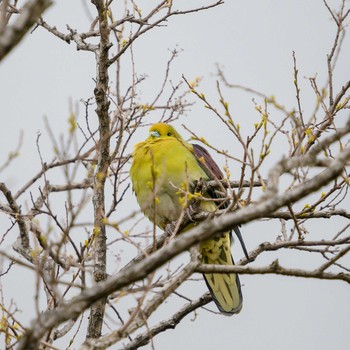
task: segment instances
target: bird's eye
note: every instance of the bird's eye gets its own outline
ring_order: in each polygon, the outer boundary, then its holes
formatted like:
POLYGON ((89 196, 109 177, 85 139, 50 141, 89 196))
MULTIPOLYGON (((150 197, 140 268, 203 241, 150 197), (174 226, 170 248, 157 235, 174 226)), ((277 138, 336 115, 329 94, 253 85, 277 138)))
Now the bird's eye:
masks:
POLYGON ((151 131, 150 134, 151 137, 159 138, 160 137, 160 133, 157 131, 151 131))
POLYGON ((169 133, 168 131, 167 136, 171 136, 172 135, 170 131, 169 133))

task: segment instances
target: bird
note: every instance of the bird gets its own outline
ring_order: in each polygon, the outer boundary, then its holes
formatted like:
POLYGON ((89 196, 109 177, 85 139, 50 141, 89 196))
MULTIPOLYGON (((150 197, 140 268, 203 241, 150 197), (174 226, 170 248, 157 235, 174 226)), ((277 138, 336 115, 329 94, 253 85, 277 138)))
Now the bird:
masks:
MULTIPOLYGON (((168 225, 178 221, 186 206, 185 191, 194 192, 197 181, 204 180, 222 179, 223 175, 218 166, 205 148, 197 144, 192 144, 185 141, 172 125, 164 123, 158 123, 150 126, 148 138, 144 141, 137 143, 132 154, 132 161, 130 172, 132 187, 142 212, 155 224, 164 231, 168 225)), ((208 288, 219 311, 223 314, 228 316, 239 313, 242 307, 243 299, 240 281, 238 274, 232 273, 204 273, 203 275, 208 288)), ((230 231, 220 233, 213 237, 200 243, 199 248, 202 264, 216 264, 230 266, 235 265, 231 253, 231 245, 232 235, 230 231)), ((215 211, 220 206, 220 202, 209 200, 217 196, 211 189, 202 195, 205 199, 200 201, 200 209, 209 212, 215 211)), ((241 243, 247 257, 247 252, 238 226, 234 230, 241 243)), ((186 227, 182 232, 186 231, 186 227)))

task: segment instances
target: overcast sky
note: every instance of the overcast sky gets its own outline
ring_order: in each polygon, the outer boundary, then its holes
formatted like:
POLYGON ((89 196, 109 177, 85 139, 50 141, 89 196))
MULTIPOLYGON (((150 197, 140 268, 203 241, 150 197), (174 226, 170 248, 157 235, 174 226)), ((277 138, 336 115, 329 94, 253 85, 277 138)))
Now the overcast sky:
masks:
MULTIPOLYGON (((216 63, 223 67, 230 82, 245 85, 275 97, 289 108, 295 105, 292 51, 296 52, 305 113, 311 112, 315 100, 307 78, 316 74, 322 86, 327 76, 326 55, 332 46, 336 29, 322 0, 264 0, 228 1, 221 6, 203 13, 171 17, 166 26, 151 31, 134 44, 135 61, 138 72, 150 76, 143 88, 142 100, 149 101, 161 85, 170 51, 176 48, 181 51, 171 70, 172 81, 179 82, 183 74, 188 80, 203 77, 200 89, 214 101, 218 101, 216 89, 216 63)), ((230 318, 201 311, 194 323, 189 316, 175 329, 155 337, 156 349, 176 350, 181 349, 276 349, 293 350, 297 349, 340 350, 349 348, 350 301, 349 286, 342 282, 331 282, 272 276, 241 276, 244 305, 241 313, 230 318)), ((23 41, 0 65, 0 143, 1 147, 0 164, 6 159, 8 153, 15 148, 20 131, 25 131, 21 158, 0 178, 16 191, 29 177, 41 168, 35 145, 38 131, 42 133, 43 154, 49 160, 52 153, 51 146, 45 147, 48 141, 42 117, 47 117, 56 132, 68 130, 69 99, 76 103, 93 95, 95 68, 92 53, 77 52, 74 44, 67 45, 39 27, 33 34, 27 35, 23 41)), ((185 124, 219 148, 225 148, 228 143, 213 116, 199 103, 185 117, 174 124, 185 137, 189 136, 180 125, 185 124)), ((89 19, 79 0, 61 0, 44 15, 47 22, 65 32, 65 24, 83 31, 89 29, 89 19)), ((252 126, 256 117, 251 95, 236 91, 228 91, 227 97, 233 107, 234 116, 242 128, 252 126)), ((246 225, 242 229, 248 248, 252 249, 265 240, 274 241, 279 234, 279 224, 264 223, 246 225)), ((335 76, 335 89, 350 78, 350 42, 347 36, 335 76)), ((290 266, 296 266, 296 255, 280 252, 276 255, 268 255, 257 262, 262 265, 277 257, 290 266)), ((324 221, 314 225, 313 237, 326 230, 335 233, 338 226, 324 221)), ((236 261, 243 254, 236 244, 233 250, 236 261)), ((20 281, 13 281, 13 294, 19 293, 20 281)), ((145 130, 135 137, 134 144, 146 136, 145 130)), ((129 203, 137 208, 136 202, 129 191, 129 203)), ((279 149, 273 161, 277 161, 284 150, 279 149)), ((180 5, 189 6, 188 1, 173 1, 180 5)), ((201 5, 204 1, 191 1, 191 6, 201 5)), ((331 7, 338 7, 341 1, 331 1, 331 7)), ((0 217, 0 222, 7 227, 8 221, 0 217)), ((139 7, 146 6, 147 1, 139 1, 139 7)), ((85 114, 80 103, 80 118, 85 114)), ((204 293, 205 287, 203 282, 199 288, 204 293)), ((155 121, 160 116, 154 115, 151 120, 155 121)), ((181 305, 183 300, 172 299, 181 305)), ((239 169, 239 164, 234 164, 233 169, 239 169)), ((130 82, 127 75, 125 86, 130 82)), ((307 259, 298 262, 309 263, 307 259)))

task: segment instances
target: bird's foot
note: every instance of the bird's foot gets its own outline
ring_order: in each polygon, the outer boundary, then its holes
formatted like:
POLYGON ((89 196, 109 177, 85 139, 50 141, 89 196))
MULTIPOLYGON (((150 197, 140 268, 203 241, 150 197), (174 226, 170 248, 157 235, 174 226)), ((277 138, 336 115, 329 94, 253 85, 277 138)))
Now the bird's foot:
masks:
POLYGON ((187 209, 186 207, 185 216, 185 220, 188 222, 195 222, 194 218, 192 217, 197 213, 199 212, 197 211, 190 205, 187 209))
POLYGON ((196 201, 194 202, 186 208, 185 217, 186 220, 194 223, 198 221, 194 219, 194 216, 200 212, 200 202, 198 201, 196 201))
POLYGON ((177 222, 175 221, 171 221, 173 222, 168 223, 165 227, 164 233, 165 232, 167 237, 171 237, 175 231, 176 230, 177 222))

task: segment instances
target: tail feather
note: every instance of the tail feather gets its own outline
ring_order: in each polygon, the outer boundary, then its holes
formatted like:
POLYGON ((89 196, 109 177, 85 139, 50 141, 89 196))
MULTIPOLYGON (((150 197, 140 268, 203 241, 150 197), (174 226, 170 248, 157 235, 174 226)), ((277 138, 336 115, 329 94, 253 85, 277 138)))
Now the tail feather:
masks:
MULTIPOLYGON (((213 298, 213 299, 221 313, 228 315, 239 313, 242 307, 242 302, 243 300, 240 283, 239 276, 233 273, 228 274, 220 273, 207 273, 203 275, 209 290, 213 298)), ((227 232, 207 241, 203 242, 200 247, 203 263, 208 264, 235 265, 230 250, 230 234, 227 232)))

